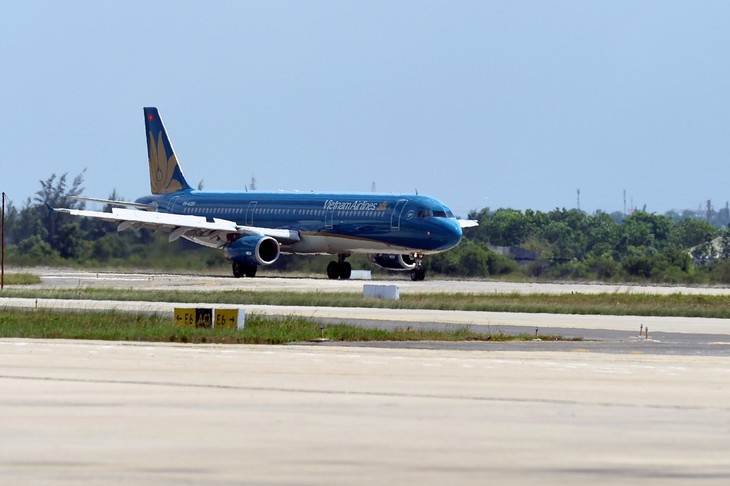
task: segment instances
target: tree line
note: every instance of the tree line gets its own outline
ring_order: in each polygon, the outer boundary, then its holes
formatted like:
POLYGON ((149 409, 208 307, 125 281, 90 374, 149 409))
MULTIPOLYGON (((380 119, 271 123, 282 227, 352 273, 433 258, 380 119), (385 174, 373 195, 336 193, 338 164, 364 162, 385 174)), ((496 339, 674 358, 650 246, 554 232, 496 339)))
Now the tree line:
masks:
POLYGON ((466 229, 464 241, 455 251, 434 256, 431 262, 432 268, 444 274, 476 276, 481 275, 520 274, 526 277, 542 277, 552 279, 583 279, 613 281, 649 281, 669 283, 730 283, 730 232, 727 227, 717 227, 708 221, 692 218, 675 218, 670 214, 660 215, 643 211, 635 211, 628 215, 599 212, 591 215, 577 209, 557 209, 547 212, 530 210, 500 209, 494 211, 483 209, 469 216, 479 221, 479 227, 466 229), (523 255, 521 266, 514 259, 501 255, 499 249, 518 249, 523 255))
MULTIPOLYGON (((547 212, 525 210, 484 208, 468 216, 479 221, 479 227, 465 229, 462 243, 455 249, 426 258, 426 267, 429 272, 452 277, 493 277, 620 281, 648 281, 670 283, 730 283, 730 232, 726 226, 718 226, 717 222, 725 216, 720 210, 711 221, 696 218, 696 212, 657 214, 637 210, 629 214, 597 212, 591 215, 577 209, 557 209, 547 212)), ((41 189, 19 208, 10 202, 6 209, 6 262, 19 266, 42 265, 75 265, 89 267, 149 268, 204 271, 228 268, 229 264, 223 257, 221 252, 199 246, 181 239, 169 244, 167 234, 141 230, 130 230, 117 233, 113 224, 85 218, 76 218, 53 212, 49 207, 84 209, 84 202, 74 198, 83 192, 83 172, 70 181, 66 174, 40 181, 41 189)), ((331 257, 283 256, 270 269, 320 273, 331 257)), ((352 255, 353 268, 386 272, 369 263, 364 255, 352 255)), ((124 199, 114 192, 108 199, 124 199)))

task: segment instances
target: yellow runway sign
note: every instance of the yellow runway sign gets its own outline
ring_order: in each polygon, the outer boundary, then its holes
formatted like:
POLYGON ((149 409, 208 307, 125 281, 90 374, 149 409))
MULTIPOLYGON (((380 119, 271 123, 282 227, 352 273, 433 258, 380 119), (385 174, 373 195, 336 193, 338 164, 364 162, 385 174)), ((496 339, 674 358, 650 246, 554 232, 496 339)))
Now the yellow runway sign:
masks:
POLYGON ((174 308, 174 320, 177 325, 184 327, 207 328, 228 328, 243 329, 245 325, 245 310, 241 308, 235 309, 188 308, 174 308))

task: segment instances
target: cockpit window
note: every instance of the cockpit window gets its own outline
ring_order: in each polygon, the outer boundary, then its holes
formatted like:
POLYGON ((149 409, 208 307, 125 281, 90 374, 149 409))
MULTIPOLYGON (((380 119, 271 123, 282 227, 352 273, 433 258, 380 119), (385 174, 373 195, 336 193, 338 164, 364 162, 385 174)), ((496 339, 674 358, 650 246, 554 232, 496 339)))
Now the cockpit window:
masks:
POLYGON ((424 209, 418 209, 417 216, 420 218, 427 218, 431 217, 444 218, 454 218, 453 212, 446 208, 433 209, 424 209))

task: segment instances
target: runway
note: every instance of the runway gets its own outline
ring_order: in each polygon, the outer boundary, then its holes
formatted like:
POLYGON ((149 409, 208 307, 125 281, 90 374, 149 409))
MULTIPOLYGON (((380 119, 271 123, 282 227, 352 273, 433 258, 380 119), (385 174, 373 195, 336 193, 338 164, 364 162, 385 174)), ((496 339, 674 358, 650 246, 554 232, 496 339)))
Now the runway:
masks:
POLYGON ((0 349, 0 474, 8 484, 314 484, 613 484, 620 483, 725 484, 730 480, 730 368, 726 358, 585 353, 424 350, 293 346, 241 346, 138 344, 2 339, 0 349))
MULTIPOLYGON (((0 467, 0 475, 10 484, 186 484, 514 484, 608 484, 641 482, 651 484, 727 484, 730 479, 730 335, 727 319, 647 318, 375 309, 245 306, 248 312, 282 315, 301 313, 330 322, 360 319, 359 325, 398 326, 459 326, 511 330, 538 328, 583 334, 591 340, 577 342, 469 343, 405 343, 372 345, 306 344, 283 346, 232 346, 0 339, 0 467), (638 339, 639 323, 650 326, 650 339, 638 339)), ((85 286, 88 280, 102 281, 104 286, 229 288, 262 282, 261 286, 327 288, 331 281, 314 279, 233 279, 211 276, 192 277, 95 274, 81 272, 44 279, 43 286, 85 286)), ((67 301, 1 298, 0 307, 105 308, 136 312, 171 312, 172 303, 67 301)), ((577 291, 575 286, 539 287, 546 292, 577 291)), ((492 293, 491 283, 467 282, 468 286, 492 293)), ((462 283, 440 283, 438 288, 461 288, 462 283)), ((346 282, 361 288, 363 282, 346 282)))
POLYGON ((584 283, 523 283, 480 280, 429 280, 412 283, 404 273, 401 277, 377 281, 361 280, 331 280, 324 278, 291 277, 284 275, 272 275, 237 279, 227 275, 194 275, 186 274, 95 272, 48 268, 28 270, 39 275, 43 282, 41 286, 47 288, 89 287, 176 290, 191 288, 198 290, 222 290, 306 292, 361 292, 364 284, 373 283, 397 285, 402 293, 470 293, 474 294, 511 293, 529 294, 540 293, 550 294, 571 293, 639 293, 663 295, 674 294, 730 295, 730 287, 702 287, 584 283))

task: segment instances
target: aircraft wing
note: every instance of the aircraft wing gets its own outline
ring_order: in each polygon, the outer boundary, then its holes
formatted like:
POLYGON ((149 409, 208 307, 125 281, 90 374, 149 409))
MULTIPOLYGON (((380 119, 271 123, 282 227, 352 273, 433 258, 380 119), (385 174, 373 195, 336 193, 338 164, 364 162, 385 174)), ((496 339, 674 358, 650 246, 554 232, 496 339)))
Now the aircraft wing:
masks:
POLYGON ((461 219, 457 220, 459 224, 462 229, 466 228, 475 227, 479 225, 478 221, 476 220, 464 220, 461 219))
POLYGON ((173 241, 181 237, 185 237, 199 241, 206 241, 208 246, 215 246, 220 247, 231 241, 229 235, 239 235, 244 236, 261 235, 273 237, 281 244, 292 244, 300 240, 299 232, 293 230, 264 228, 237 225, 234 221, 215 218, 211 222, 202 216, 184 215, 118 208, 112 208, 112 212, 107 212, 59 208, 53 210, 59 212, 77 216, 93 218, 118 223, 118 232, 133 227, 171 232, 169 240, 173 241))

